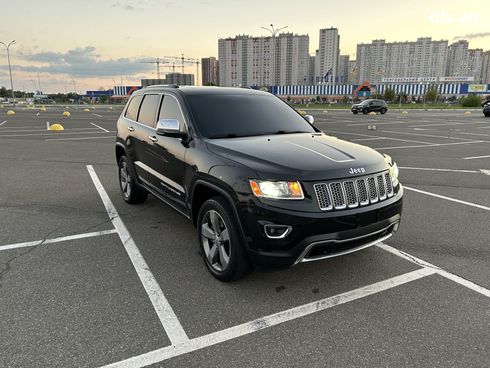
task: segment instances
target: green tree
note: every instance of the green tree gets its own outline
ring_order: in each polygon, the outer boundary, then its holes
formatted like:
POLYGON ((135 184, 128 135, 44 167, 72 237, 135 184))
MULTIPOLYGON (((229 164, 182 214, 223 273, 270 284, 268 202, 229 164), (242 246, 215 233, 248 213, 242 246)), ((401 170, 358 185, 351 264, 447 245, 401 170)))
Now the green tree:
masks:
POLYGON ((217 85, 212 82, 207 82, 203 85, 206 86, 215 86, 217 85))
POLYGON ((438 91, 437 92, 437 87, 433 86, 429 88, 425 95, 425 100, 432 103, 437 101, 438 91))
POLYGON ((388 102, 393 102, 395 99, 396 95, 394 89, 393 89, 389 87, 385 89, 383 99, 388 102))
POLYGON ((460 101, 463 107, 480 107, 482 102, 480 97, 475 94, 470 94, 466 97, 461 99, 460 101))

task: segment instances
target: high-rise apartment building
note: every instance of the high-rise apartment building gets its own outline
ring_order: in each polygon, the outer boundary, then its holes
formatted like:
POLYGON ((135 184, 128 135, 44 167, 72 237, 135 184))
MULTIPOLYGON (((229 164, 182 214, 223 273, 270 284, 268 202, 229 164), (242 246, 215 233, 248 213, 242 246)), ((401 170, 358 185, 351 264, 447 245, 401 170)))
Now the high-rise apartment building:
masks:
POLYGON ((251 37, 247 35, 242 35, 231 38, 219 39, 218 43, 219 65, 219 82, 221 86, 256 86, 279 85, 300 85, 308 83, 310 59, 309 54, 309 36, 284 33, 273 37, 251 37))
POLYGON ((483 54, 483 49, 469 49, 468 52, 468 71, 467 76, 474 77, 474 82, 478 83, 482 83, 482 76, 483 58, 484 52, 483 54))
POLYGON ((349 62, 350 58, 349 55, 341 55, 339 56, 338 69, 336 82, 342 84, 346 84, 348 80, 349 70, 349 62))
POLYGON ((319 35, 319 74, 320 82, 329 83, 334 83, 337 79, 339 57, 340 51, 339 47, 340 41, 340 37, 337 28, 333 28, 321 29, 319 35))
POLYGON ((214 57, 209 57, 207 58, 202 58, 201 62, 202 70, 202 85, 219 85, 219 65, 218 60, 214 57))
POLYGON ((385 78, 418 78, 441 77, 445 76, 447 56, 448 49, 447 48, 448 42, 444 40, 440 41, 434 41, 430 38, 419 38, 414 42, 398 42, 388 43, 384 40, 375 40, 370 44, 357 44, 357 54, 356 67, 358 71, 358 78, 356 82, 360 83, 364 81, 368 81, 372 83, 379 83, 385 78))
POLYGON ((490 84, 490 49, 489 51, 485 51, 483 54, 482 61, 482 66, 481 79, 482 83, 486 83, 490 84))
POLYGON ((447 67, 446 72, 446 76, 450 77, 463 76, 467 76, 468 70, 468 54, 469 44, 467 40, 460 40, 456 42, 451 44, 448 49, 447 67))

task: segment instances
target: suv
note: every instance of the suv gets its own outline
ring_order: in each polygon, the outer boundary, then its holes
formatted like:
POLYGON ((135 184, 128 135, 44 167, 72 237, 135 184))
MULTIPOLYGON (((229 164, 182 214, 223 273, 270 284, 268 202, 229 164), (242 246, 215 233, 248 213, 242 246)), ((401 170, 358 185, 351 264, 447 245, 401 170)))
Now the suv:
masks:
POLYGON ((390 237, 397 230, 401 218, 403 189, 398 180, 398 168, 391 158, 366 147, 328 136, 313 126, 312 116, 302 116, 287 104, 269 93, 249 89, 210 87, 153 86, 134 92, 117 122, 116 156, 119 168, 119 182, 124 200, 132 204, 144 202, 149 192, 191 220, 197 228, 200 249, 205 265, 218 280, 227 281, 237 279, 247 274, 252 268, 269 269, 329 258, 363 249, 390 237))
POLYGON ((484 103, 483 108, 483 113, 485 117, 490 117, 490 101, 488 101, 484 103))
POLYGON ((385 114, 388 110, 387 104, 384 100, 374 99, 368 99, 361 102, 362 103, 352 105, 351 110, 354 114, 359 114, 357 113, 362 112, 363 114, 367 114, 370 112, 380 112, 381 114, 385 114))

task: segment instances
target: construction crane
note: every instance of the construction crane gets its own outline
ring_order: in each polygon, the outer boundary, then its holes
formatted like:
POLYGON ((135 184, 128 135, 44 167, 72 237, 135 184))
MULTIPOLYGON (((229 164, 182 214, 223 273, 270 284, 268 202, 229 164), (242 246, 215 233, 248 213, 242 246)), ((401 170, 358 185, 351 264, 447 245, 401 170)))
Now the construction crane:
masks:
POLYGON ((163 64, 167 64, 170 62, 166 61, 165 61, 159 58, 154 59, 156 60, 142 62, 140 63, 156 64, 157 68, 157 78, 160 79, 160 65, 163 64))
POLYGON ((200 74, 199 71, 200 59, 196 58, 188 58, 183 55, 185 54, 181 54, 181 56, 164 56, 163 59, 171 61, 172 59, 174 67, 176 61, 180 61, 182 74, 185 74, 185 65, 188 64, 195 64, 196 66, 196 85, 199 85, 200 74))

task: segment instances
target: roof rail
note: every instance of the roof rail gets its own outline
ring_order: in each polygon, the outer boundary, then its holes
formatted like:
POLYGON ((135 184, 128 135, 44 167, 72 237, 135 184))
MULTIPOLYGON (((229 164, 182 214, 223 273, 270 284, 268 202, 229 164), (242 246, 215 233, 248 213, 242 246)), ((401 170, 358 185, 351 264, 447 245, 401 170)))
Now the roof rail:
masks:
POLYGON ((175 84, 169 84, 167 85, 161 84, 157 85, 152 85, 144 87, 144 88, 151 89, 156 89, 164 87, 165 88, 179 88, 179 86, 175 84))

